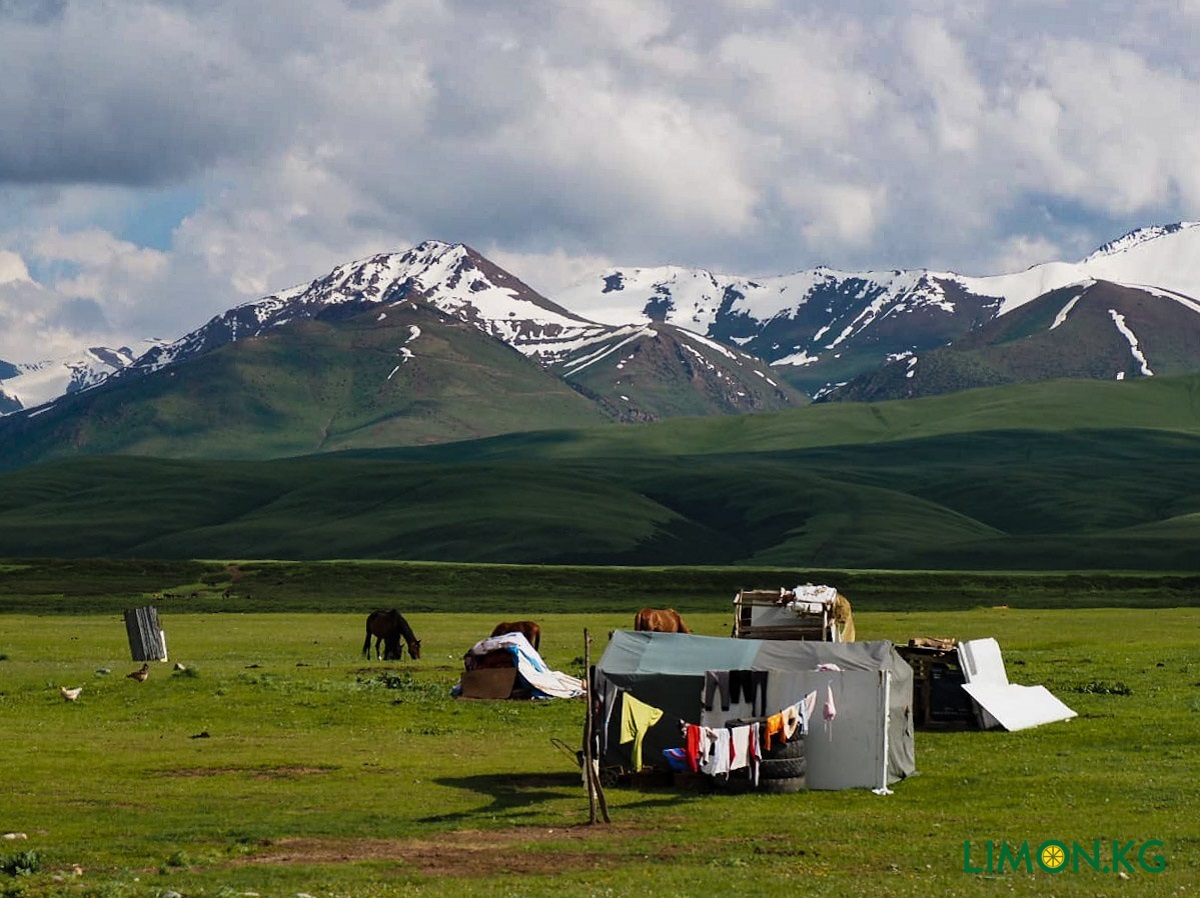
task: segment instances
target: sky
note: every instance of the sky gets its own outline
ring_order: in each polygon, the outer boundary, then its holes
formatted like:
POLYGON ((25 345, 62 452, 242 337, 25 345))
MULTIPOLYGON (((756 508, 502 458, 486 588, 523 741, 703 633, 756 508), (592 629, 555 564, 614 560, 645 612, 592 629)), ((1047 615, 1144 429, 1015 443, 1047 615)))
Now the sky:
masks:
POLYGON ((778 275, 823 265, 848 270, 927 268, 976 275, 1007 273, 1049 260, 1076 260, 1136 227, 1200 218, 1200 0, 842 0, 838 3, 771 0, 124 0, 0 0, 0 358, 14 363, 61 357, 85 347, 180 337, 227 308, 321 276, 340 263, 434 239, 467 243, 553 299, 554 292, 611 266, 683 265, 748 276, 778 275))

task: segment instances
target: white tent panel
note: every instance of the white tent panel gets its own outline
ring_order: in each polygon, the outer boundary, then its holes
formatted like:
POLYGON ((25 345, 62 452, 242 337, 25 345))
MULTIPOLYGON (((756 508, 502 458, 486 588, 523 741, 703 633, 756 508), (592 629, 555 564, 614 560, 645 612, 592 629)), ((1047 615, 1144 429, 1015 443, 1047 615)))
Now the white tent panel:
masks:
POLYGON ((850 788, 866 788, 887 789, 888 689, 890 674, 886 671, 848 671, 839 673, 815 672, 811 674, 812 687, 817 689, 817 708, 805 742, 807 788, 819 790, 834 790, 850 788), (830 720, 825 719, 823 711, 831 693, 836 715, 830 720))
POLYGON ((989 684, 967 683, 962 686, 977 704, 1000 726, 1009 731, 1015 731, 1075 717, 1076 713, 1053 695, 1043 686, 1024 686, 1013 684, 1002 686, 989 684))
POLYGON ((1021 686, 1009 682, 999 645, 994 637, 960 642, 957 649, 965 682, 963 688, 977 704, 982 725, 986 730, 1000 725, 1009 732, 1076 717, 1076 713, 1053 695, 1043 686, 1021 686))
MULTIPOLYGON (((771 670, 766 693, 766 708, 777 709, 792 705, 811 692, 816 692, 816 704, 805 741, 806 784, 809 789, 832 790, 851 788, 874 788, 886 790, 888 783, 888 751, 890 671, 839 671, 789 671, 771 670), (827 720, 823 712, 829 700, 835 716, 827 720)), ((702 715, 701 724, 722 728, 729 721, 750 715, 751 709, 745 703, 733 703, 727 711, 716 707, 702 715)))

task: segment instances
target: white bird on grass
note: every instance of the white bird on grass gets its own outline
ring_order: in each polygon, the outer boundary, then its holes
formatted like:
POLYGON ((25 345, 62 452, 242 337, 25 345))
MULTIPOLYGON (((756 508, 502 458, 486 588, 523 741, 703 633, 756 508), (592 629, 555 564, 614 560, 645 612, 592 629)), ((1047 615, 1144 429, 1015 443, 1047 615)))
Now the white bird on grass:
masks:
POLYGON ((65 701, 75 702, 83 690, 82 687, 70 688, 60 686, 60 693, 65 701))

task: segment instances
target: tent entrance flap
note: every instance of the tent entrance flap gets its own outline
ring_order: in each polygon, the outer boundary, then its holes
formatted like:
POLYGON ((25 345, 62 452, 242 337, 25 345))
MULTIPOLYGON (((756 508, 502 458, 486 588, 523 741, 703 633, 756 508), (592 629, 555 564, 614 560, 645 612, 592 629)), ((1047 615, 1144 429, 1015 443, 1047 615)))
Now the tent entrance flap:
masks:
POLYGON ((817 790, 837 790, 851 788, 886 789, 889 784, 888 768, 889 694, 890 671, 770 671, 768 683, 768 696, 792 695, 794 701, 811 691, 817 692, 817 708, 805 739, 806 773, 807 788, 817 790), (832 709, 831 717, 824 714, 826 708, 832 709))

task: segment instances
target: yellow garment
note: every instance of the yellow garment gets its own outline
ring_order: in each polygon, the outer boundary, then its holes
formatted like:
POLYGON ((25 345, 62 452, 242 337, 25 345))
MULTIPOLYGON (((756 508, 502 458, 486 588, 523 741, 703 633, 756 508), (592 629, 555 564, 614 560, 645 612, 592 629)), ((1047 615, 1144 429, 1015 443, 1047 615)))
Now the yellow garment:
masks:
POLYGON ((624 744, 632 740, 634 743, 632 756, 633 772, 640 772, 642 765, 642 744, 646 731, 664 715, 661 710, 648 705, 628 694, 623 694, 622 701, 620 743, 624 744))

